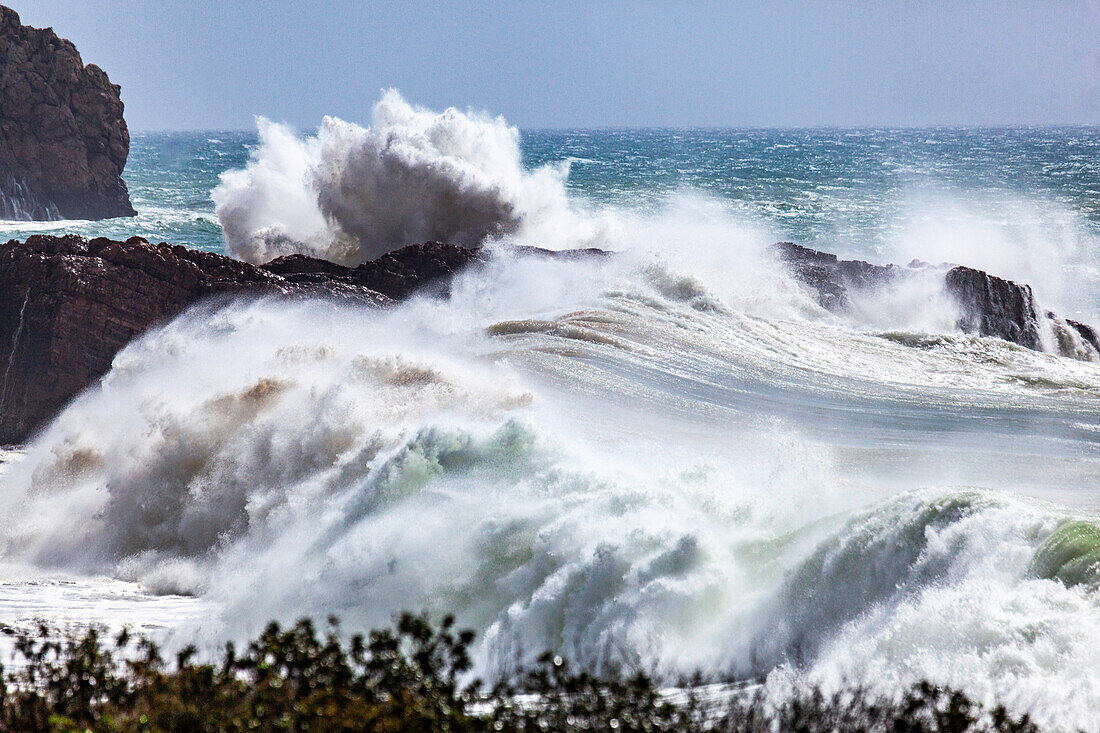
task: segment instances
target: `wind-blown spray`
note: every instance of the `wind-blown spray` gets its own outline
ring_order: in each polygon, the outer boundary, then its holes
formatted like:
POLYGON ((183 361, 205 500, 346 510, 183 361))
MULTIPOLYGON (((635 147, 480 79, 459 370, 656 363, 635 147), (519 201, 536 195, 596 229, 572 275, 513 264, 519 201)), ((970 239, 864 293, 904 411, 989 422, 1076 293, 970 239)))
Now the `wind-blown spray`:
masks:
POLYGON ((499 117, 450 109, 438 114, 409 104, 392 89, 376 104, 369 128, 326 116, 316 136, 302 139, 286 127, 263 119, 259 120, 260 145, 244 170, 226 172, 213 196, 230 253, 251 262, 263 262, 284 254, 305 253, 345 264, 359 264, 406 244, 431 240, 476 247, 489 238, 512 234, 541 218, 562 214, 568 209, 563 182, 568 168, 552 165, 528 172, 522 164, 518 130, 499 117))

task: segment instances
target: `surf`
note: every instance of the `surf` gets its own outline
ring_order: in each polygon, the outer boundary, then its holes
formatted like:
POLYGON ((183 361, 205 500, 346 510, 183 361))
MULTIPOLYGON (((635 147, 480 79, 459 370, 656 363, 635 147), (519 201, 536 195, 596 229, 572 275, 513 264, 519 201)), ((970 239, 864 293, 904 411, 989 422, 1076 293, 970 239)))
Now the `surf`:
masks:
MULTIPOLYGON (((137 593, 166 610, 178 642, 244 639, 269 619, 335 614, 351 629, 382 625, 403 608, 453 614, 478 633, 474 674, 502 680, 549 649, 594 672, 625 665, 671 678, 698 670, 719 681, 756 681, 780 693, 793 679, 838 687, 861 682, 894 691, 923 678, 1032 713, 1056 728, 1088 727, 1100 699, 1094 650, 1098 639, 1094 478, 1100 461, 1098 364, 962 332, 939 283, 919 278, 844 315, 827 311, 773 254, 783 229, 706 191, 675 191, 649 207, 570 192, 571 170, 524 160, 516 131, 498 118, 450 111, 434 114, 387 95, 370 128, 329 121, 314 137, 263 123, 259 148, 222 176, 215 198, 231 251, 252 260, 296 251, 356 262, 403 235, 465 237, 486 248, 486 263, 458 274, 443 293, 425 293, 381 311, 332 302, 260 300, 200 306, 129 344, 100 384, 78 397, 5 467, 0 532, 8 580, 52 578, 137 593), (559 259, 533 256, 520 245, 595 245, 617 252, 614 257, 559 259), (396 210, 375 196, 391 176, 428 196, 396 210), (348 181, 356 193, 344 202, 330 198, 348 181), (440 195, 457 209, 437 217, 440 195)), ((1091 307, 1054 287, 1036 293, 1075 312, 1091 307)), ((125 616, 105 601, 104 618, 125 616)))

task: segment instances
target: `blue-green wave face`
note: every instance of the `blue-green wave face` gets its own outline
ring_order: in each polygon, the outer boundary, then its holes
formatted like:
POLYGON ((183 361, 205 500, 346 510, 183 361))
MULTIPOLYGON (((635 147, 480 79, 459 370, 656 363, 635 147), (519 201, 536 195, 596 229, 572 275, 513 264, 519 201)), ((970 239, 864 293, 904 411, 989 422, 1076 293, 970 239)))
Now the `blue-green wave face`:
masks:
POLYGON ((1094 590, 1100 583, 1100 528, 1095 521, 1066 521, 1047 537, 1037 550, 1030 571, 1037 577, 1061 581, 1068 587, 1082 585, 1094 590))

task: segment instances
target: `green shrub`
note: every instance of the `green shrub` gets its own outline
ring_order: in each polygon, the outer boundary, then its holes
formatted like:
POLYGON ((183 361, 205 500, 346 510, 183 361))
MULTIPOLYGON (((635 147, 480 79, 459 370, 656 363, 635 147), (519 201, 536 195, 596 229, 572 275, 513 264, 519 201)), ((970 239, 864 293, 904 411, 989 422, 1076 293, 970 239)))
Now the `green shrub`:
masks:
POLYGON ((885 699, 857 687, 829 696, 811 688, 774 706, 757 693, 705 697, 697 683, 685 685, 675 697, 663 694, 654 680, 643 674, 597 677, 571 669, 566 661, 548 654, 516 682, 484 691, 479 681, 462 681, 470 666, 471 631, 456 631, 450 616, 435 627, 426 617, 406 614, 391 628, 343 639, 334 620, 323 635, 306 619, 287 629, 273 623, 242 651, 229 644, 215 662, 198 661, 194 648, 186 648, 166 663, 156 642, 124 633, 112 639, 96 628, 59 637, 46 627, 16 637, 12 669, 0 671, 0 730, 24 733, 51 731, 131 732, 342 731, 416 732, 575 731, 653 732, 890 731, 901 733, 977 730, 1027 732, 1038 730, 1027 718, 1014 719, 1001 708, 985 711, 961 693, 921 683, 897 699, 885 699))

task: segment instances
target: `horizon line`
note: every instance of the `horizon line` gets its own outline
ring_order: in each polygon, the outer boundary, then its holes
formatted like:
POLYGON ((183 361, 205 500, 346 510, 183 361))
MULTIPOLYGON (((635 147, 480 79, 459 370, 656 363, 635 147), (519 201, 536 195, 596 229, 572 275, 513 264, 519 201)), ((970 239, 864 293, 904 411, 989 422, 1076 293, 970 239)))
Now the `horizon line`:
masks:
MULTIPOLYGON (((1006 130, 1073 129, 1100 130, 1100 122, 1086 123, 1072 123, 997 123, 963 124, 942 123, 918 125, 868 124, 838 125, 605 125, 583 126, 530 126, 510 125, 521 132, 626 131, 910 131, 933 130, 1006 130)), ((130 134, 197 133, 248 133, 257 131, 255 127, 190 127, 166 128, 129 128, 130 134)), ((320 126, 306 127, 280 122, 299 132, 311 132, 320 126)), ((370 124, 354 122, 365 127, 370 124)))

